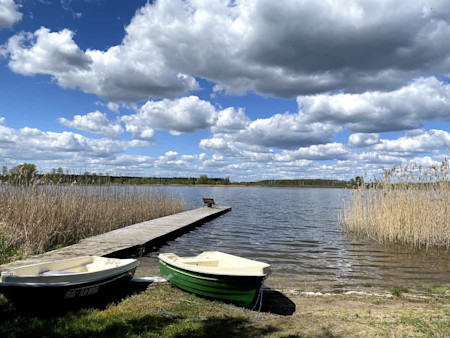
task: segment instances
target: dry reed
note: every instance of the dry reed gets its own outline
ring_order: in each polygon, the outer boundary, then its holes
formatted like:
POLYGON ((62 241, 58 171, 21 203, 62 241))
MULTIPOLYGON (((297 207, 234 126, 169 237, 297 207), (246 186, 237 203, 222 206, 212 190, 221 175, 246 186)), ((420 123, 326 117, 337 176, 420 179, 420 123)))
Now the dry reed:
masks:
POLYGON ((58 247, 76 243, 81 239, 106 232, 129 225, 179 212, 185 209, 184 201, 167 194, 162 191, 148 188, 104 186, 67 186, 63 185, 41 186, 35 184, 31 186, 22 186, 6 185, 0 186, 0 262, 10 261, 18 256, 34 253, 41 253, 58 247))
POLYGON ((367 236, 381 243, 399 243, 417 246, 439 246, 450 247, 450 186, 449 181, 450 175, 449 162, 445 159, 439 166, 435 166, 425 169, 421 166, 413 165, 405 167, 396 167, 384 173, 383 177, 368 184, 363 184, 357 189, 352 192, 350 198, 345 200, 344 209, 341 220, 345 230, 367 236))

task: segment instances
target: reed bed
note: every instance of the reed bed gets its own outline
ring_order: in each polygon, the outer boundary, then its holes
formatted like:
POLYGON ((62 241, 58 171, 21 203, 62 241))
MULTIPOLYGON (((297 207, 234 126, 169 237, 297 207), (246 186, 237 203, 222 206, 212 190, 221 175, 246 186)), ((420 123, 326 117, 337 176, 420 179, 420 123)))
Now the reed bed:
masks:
POLYGON ((344 201, 344 210, 341 216, 341 222, 345 230, 354 233, 361 234, 381 243, 398 243, 423 247, 450 247, 450 185, 449 181, 450 173, 448 160, 444 160, 440 165, 427 168, 415 165, 403 167, 396 167, 384 172, 382 179, 374 179, 369 184, 364 183, 351 193, 350 197, 344 201))
POLYGON ((184 200, 169 195, 160 190, 147 188, 107 186, 72 186, 62 185, 44 186, 38 185, 26 186, 4 185, 0 187, 0 262, 3 263, 24 255, 40 253, 62 246, 73 244, 84 238, 96 235, 136 223, 176 213, 185 210, 184 200))

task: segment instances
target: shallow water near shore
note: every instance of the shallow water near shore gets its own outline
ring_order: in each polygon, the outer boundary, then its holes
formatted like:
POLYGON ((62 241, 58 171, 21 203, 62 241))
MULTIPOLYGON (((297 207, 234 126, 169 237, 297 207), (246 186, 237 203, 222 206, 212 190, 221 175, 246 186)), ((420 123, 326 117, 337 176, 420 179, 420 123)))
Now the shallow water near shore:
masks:
POLYGON ((433 284, 450 284, 450 252, 445 249, 425 250, 402 246, 384 245, 372 242, 368 239, 352 238, 341 231, 338 219, 343 205, 343 199, 350 191, 339 189, 231 187, 162 187, 158 189, 184 198, 191 209, 202 206, 202 197, 211 197, 221 205, 231 206, 233 210, 164 245, 141 259, 142 263, 137 272, 136 276, 146 276, 159 275, 157 255, 162 252, 173 252, 181 256, 189 256, 196 255, 204 251, 221 251, 270 263, 273 271, 266 282, 272 288, 307 288, 324 286, 337 288, 365 285, 399 285, 411 287, 433 284))

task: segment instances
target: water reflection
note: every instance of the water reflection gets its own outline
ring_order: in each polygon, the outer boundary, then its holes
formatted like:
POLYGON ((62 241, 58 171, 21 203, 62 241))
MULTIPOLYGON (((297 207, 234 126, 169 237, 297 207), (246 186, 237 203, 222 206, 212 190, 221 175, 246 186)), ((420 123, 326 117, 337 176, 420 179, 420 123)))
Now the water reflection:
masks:
POLYGON ((348 191, 336 189, 319 189, 223 187, 165 187, 161 189, 183 197, 192 208, 201 207, 201 197, 212 197, 222 205, 228 205, 234 207, 232 211, 168 243, 144 259, 138 275, 159 274, 157 259, 158 252, 174 252, 180 255, 196 255, 202 251, 217 250, 271 263, 273 270, 268 283, 271 287, 300 287, 310 282, 332 285, 379 284, 391 284, 450 283, 450 267, 449 252, 444 250, 427 251, 395 246, 384 246, 361 239, 351 238, 342 233, 338 221, 338 214, 342 206, 342 199, 348 191))

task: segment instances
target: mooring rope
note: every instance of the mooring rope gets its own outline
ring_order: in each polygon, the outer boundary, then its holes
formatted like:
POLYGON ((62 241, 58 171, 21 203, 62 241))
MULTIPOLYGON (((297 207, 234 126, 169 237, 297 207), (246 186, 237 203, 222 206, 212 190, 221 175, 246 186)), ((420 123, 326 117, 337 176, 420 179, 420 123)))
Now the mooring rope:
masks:
POLYGON ((258 320, 261 310, 263 301, 264 283, 262 280, 257 300, 256 301, 252 309, 252 311, 254 310, 259 300, 259 306, 258 311, 256 317, 253 322, 247 323, 250 325, 254 324, 258 320))
POLYGON ((240 310, 248 313, 254 311, 257 306, 259 305, 258 311, 255 319, 251 322, 247 323, 249 325, 255 324, 258 319, 261 311, 263 301, 264 283, 262 280, 261 285, 261 286, 258 293, 258 296, 252 309, 248 309, 241 307, 240 307, 233 305, 229 305, 229 306, 240 310))

